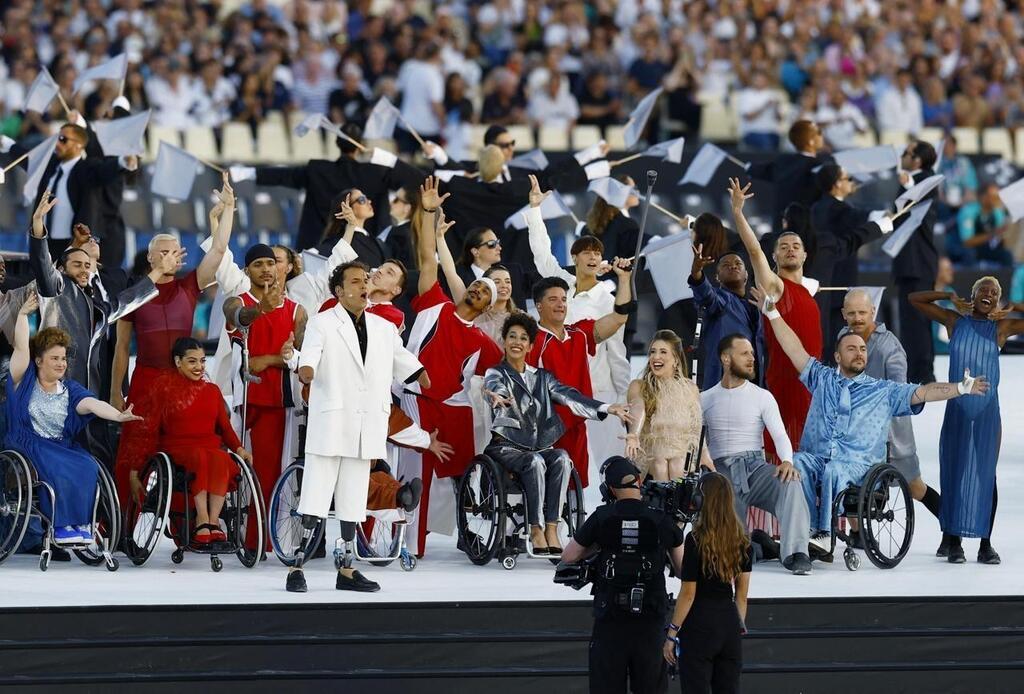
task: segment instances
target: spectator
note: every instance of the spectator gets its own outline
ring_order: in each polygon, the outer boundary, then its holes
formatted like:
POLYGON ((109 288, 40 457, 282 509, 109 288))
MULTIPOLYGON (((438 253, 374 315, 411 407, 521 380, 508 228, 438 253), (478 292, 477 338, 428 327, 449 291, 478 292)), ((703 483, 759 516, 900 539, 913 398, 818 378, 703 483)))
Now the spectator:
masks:
POLYGON ((882 94, 878 104, 878 123, 880 129, 916 135, 923 126, 923 108, 921 99, 912 83, 912 76, 909 69, 903 68, 897 74, 896 84, 892 86, 882 94))
POLYGON ((978 74, 971 74, 964 79, 962 85, 962 92, 953 97, 954 124, 959 127, 983 128, 990 124, 992 117, 992 110, 984 95, 985 87, 985 78, 978 74))
POLYGON ((556 73, 552 73, 545 89, 534 93, 531 97, 528 107, 528 114, 533 125, 538 128, 543 127, 561 128, 567 131, 574 126, 580 112, 576 98, 566 91, 562 90, 562 76, 556 73))
POLYGON ((817 112, 816 121, 823 126, 823 135, 834 151, 856 147, 855 139, 857 135, 867 132, 869 126, 862 112, 855 106, 848 101, 845 94, 838 83, 833 81, 828 88, 826 102, 817 112))
POLYGON ((978 180, 974 167, 969 158, 959 154, 957 150, 957 138, 951 133, 947 133, 944 138, 941 162, 938 172, 944 176, 940 192, 940 217, 945 221, 949 221, 956 216, 962 205, 975 202, 977 198, 978 180))
POLYGON ((638 58, 630 65, 628 73, 630 90, 633 95, 639 98, 660 86, 665 76, 669 73, 671 66, 662 59, 659 41, 657 34, 648 34, 643 40, 643 51, 642 56, 638 58))
POLYGON ((196 96, 191 77, 185 73, 180 57, 174 56, 155 67, 156 77, 145 82, 148 100, 154 111, 153 119, 156 124, 182 130, 196 124, 196 120, 190 112, 196 96))
POLYGON ((447 76, 445 83, 444 110, 445 114, 444 133, 448 155, 458 160, 471 157, 468 126, 476 121, 473 105, 466 95, 466 83, 461 74, 453 73, 447 76))
POLYGON ((516 75, 507 69, 501 68, 492 73, 493 90, 485 99, 482 106, 481 120, 488 124, 505 126, 526 123, 526 104, 516 75))
POLYGON ((292 93, 293 103, 300 112, 309 113, 319 113, 327 115, 330 96, 337 86, 337 81, 326 68, 317 51, 297 64, 294 69, 296 79, 292 93))
POLYGON ((939 77, 931 77, 925 82, 924 93, 924 101, 922 105, 922 109, 924 124, 929 127, 936 127, 948 129, 954 126, 954 118, 953 105, 947 94, 945 85, 939 77))
POLYGON ((737 103, 739 123, 739 132, 742 144, 746 148, 753 151, 778 151, 780 139, 778 131, 780 124, 781 110, 779 93, 769 87, 767 74, 761 69, 753 71, 750 85, 739 92, 737 103))
MULTIPOLYGON (((999 187, 994 183, 988 183, 983 189, 978 201, 966 204, 960 210, 958 216, 958 226, 963 247, 967 250, 973 252, 973 256, 977 261, 1005 267, 1013 267, 1013 256, 1004 243, 1004 236, 1011 226, 1010 219, 999 198, 999 187)), ((965 260, 971 256, 965 256, 965 260)))
MULTIPOLYGON (((401 119, 425 139, 437 139, 441 133, 445 118, 443 103, 445 92, 445 83, 441 68, 441 48, 435 43, 427 43, 420 48, 416 59, 406 62, 399 71, 397 85, 402 94, 401 119)), ((416 151, 418 146, 411 134, 401 126, 396 132, 396 137, 400 150, 404 152, 416 151)))
POLYGON ((363 126, 371 105, 368 91, 363 81, 363 72, 354 62, 345 62, 341 70, 341 84, 339 88, 331 92, 328 101, 328 111, 330 120, 335 123, 353 122, 363 126))
POLYGON ((230 107, 237 96, 236 88, 228 79, 223 76, 221 64, 213 58, 202 65, 200 76, 195 85, 195 99, 192 110, 195 118, 200 125, 218 128, 231 118, 230 107))
POLYGON ((621 121, 622 115, 621 101, 616 93, 609 92, 607 75, 602 72, 596 71, 587 75, 583 90, 579 100, 580 113, 579 124, 598 125, 604 133, 605 128, 621 121))

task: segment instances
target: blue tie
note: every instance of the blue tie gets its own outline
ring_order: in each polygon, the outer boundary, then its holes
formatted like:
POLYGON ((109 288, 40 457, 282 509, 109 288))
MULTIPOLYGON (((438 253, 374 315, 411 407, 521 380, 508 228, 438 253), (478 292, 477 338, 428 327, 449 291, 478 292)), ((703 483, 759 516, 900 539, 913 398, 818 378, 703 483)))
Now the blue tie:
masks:
POLYGON ((844 379, 839 398, 836 421, 836 432, 849 432, 851 420, 851 412, 852 406, 850 390, 852 385, 852 381, 848 379, 844 379))

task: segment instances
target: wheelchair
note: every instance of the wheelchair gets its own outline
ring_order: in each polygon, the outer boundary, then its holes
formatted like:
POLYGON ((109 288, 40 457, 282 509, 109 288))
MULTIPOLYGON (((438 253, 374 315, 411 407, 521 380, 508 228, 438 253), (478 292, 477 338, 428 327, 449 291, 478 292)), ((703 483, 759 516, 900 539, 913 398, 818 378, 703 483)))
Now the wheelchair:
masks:
POLYGON ((98 482, 92 517, 93 538, 88 542, 55 544, 52 519, 43 511, 39 502, 44 496, 49 499, 51 509, 56 507, 56 494, 52 485, 40 479, 33 465, 25 456, 14 450, 0 451, 0 563, 18 550, 32 521, 37 519, 42 529, 42 549, 38 563, 40 571, 47 571, 51 560, 54 545, 70 550, 84 563, 91 566, 105 565, 108 571, 117 571, 120 562, 111 554, 118 546, 121 530, 121 510, 114 480, 104 466, 97 461, 98 482))
POLYGON ((162 534, 177 543, 171 555, 172 562, 180 565, 186 552, 209 555, 212 571, 219 572, 223 567, 221 554, 235 554, 245 568, 253 568, 259 563, 266 540, 266 513, 258 480, 250 465, 233 452, 228 453, 239 469, 230 481, 220 519, 225 528, 228 541, 201 545, 193 542, 195 520, 192 496, 189 486, 194 476, 182 467, 175 465, 168 454, 160 452, 149 459, 139 473, 141 489, 131 494, 125 505, 124 538, 122 548, 135 566, 143 566, 154 553, 162 534), (256 549, 248 549, 250 543, 256 549))
POLYGON ((884 463, 875 465, 869 469, 860 485, 850 485, 833 499, 831 517, 831 555, 840 541, 846 544, 843 555, 847 570, 856 571, 860 566, 860 557, 855 553, 850 534, 843 528, 852 520, 857 520, 864 551, 871 563, 881 569, 890 569, 898 566, 909 550, 914 530, 914 508, 908 482, 896 468, 884 463))
MULTIPOLYGON (((368 511, 368 521, 356 525, 355 558, 375 566, 384 567, 398 559, 403 571, 413 571, 417 563, 416 556, 409 552, 406 542, 407 523, 404 512, 398 508, 378 511, 368 511)), ((303 463, 301 459, 294 462, 284 470, 274 486, 271 502, 269 524, 271 544, 279 560, 285 565, 291 567, 295 565, 296 559, 295 555, 301 543, 303 531, 298 507, 301 494, 303 463)), ((325 531, 325 520, 333 520, 333 514, 326 519, 321 519, 314 531, 311 546, 315 548, 322 542, 325 531)), ((333 553, 335 568, 342 568, 344 549, 340 539, 336 541, 333 553)))
MULTIPOLYGON (((561 558, 534 554, 531 540, 525 497, 516 474, 507 471, 487 455, 480 454, 473 458, 459 482, 457 498, 457 519, 458 545, 473 564, 482 566, 497 558, 505 570, 515 569, 520 553, 535 558, 548 559, 556 566, 561 558)), ((564 547, 585 520, 583 489, 579 475, 573 466, 570 472, 570 480, 559 524, 559 533, 564 547)))

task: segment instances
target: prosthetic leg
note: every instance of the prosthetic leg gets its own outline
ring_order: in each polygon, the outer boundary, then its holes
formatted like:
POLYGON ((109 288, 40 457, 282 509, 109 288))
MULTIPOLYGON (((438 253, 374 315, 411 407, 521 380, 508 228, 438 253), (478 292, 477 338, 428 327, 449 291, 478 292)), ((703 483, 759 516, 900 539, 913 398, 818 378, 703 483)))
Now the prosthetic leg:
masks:
POLYGON ((376 592, 380 590, 379 584, 368 579, 358 571, 352 569, 353 560, 356 556, 355 551, 356 522, 350 521, 340 521, 341 531, 341 537, 337 543, 334 551, 335 565, 338 570, 336 585, 336 590, 348 590, 358 592, 376 592))
POLYGON ((317 526, 321 519, 316 516, 308 515, 302 515, 301 522, 303 530, 300 545, 296 553, 294 566, 290 567, 286 582, 286 591, 291 592, 307 592, 307 586, 302 569, 306 559, 315 549, 312 545, 317 526))

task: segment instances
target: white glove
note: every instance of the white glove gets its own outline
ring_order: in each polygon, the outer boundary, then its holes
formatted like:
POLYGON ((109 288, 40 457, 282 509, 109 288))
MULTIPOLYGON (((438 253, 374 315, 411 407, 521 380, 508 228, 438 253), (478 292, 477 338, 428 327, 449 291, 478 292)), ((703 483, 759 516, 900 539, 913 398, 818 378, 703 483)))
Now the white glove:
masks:
POLYGON ((580 221, 576 223, 574 233, 577 237, 581 236, 582 232, 586 227, 586 223, 584 221, 580 221))
POLYGON ((762 313, 770 320, 781 318, 781 313, 776 309, 775 300, 766 295, 761 308, 762 313))
POLYGON ((589 181, 601 178, 609 177, 611 173, 610 163, 606 160, 601 160, 584 166, 584 170, 589 181))
POLYGON ((434 142, 428 140, 427 144, 432 146, 431 152, 428 157, 435 162, 439 166, 445 166, 449 161, 449 157, 443 147, 434 142))
POLYGON ((886 210, 877 210, 870 213, 868 220, 878 225, 883 234, 888 234, 892 232, 894 227, 893 219, 886 210))
POLYGON ((0 136, 0 153, 5 154, 9 152, 11 148, 15 143, 15 140, 5 135, 0 136))
POLYGON ((957 387, 960 395, 965 395, 970 394, 977 379, 977 378, 970 375, 969 369, 964 369, 964 376, 962 381, 958 383, 957 387))
POLYGON ((373 164, 383 166, 389 168, 393 168, 397 162, 397 156, 387 151, 380 148, 374 147, 371 154, 370 163, 373 164))
POLYGON ((254 180, 256 176, 256 171, 255 167, 240 165, 233 165, 229 167, 229 173, 231 180, 237 183, 248 180, 254 180))
POLYGON ((574 156, 580 166, 585 166, 595 160, 603 156, 601 149, 605 143, 604 139, 576 153, 574 156))

